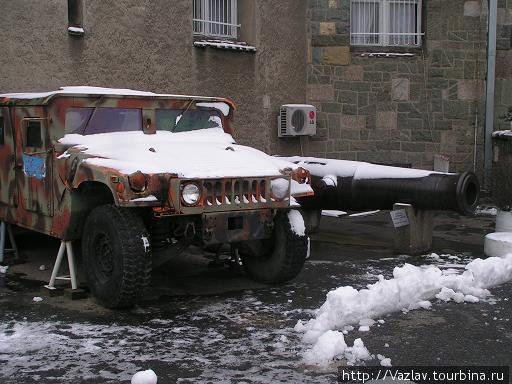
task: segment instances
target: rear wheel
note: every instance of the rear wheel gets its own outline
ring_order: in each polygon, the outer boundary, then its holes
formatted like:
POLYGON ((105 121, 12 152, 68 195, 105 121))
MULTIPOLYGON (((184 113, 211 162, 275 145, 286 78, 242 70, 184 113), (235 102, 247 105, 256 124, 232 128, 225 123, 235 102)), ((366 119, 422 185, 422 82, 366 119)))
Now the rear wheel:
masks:
POLYGON ((305 233, 292 224, 293 219, 301 214, 297 211, 291 211, 289 212, 279 212, 274 221, 274 232, 271 239, 247 242, 242 244, 239 249, 243 264, 246 271, 250 277, 257 281, 274 284, 284 283, 296 277, 302 269, 308 253, 308 238, 305 233))
POLYGON ((89 287, 92 293, 101 304, 110 308, 123 308, 132 306, 144 293, 149 284, 152 266, 148 234, 141 218, 126 208, 121 208, 110 205, 105 205, 93 209, 86 220, 82 240, 82 250, 84 265, 89 287))

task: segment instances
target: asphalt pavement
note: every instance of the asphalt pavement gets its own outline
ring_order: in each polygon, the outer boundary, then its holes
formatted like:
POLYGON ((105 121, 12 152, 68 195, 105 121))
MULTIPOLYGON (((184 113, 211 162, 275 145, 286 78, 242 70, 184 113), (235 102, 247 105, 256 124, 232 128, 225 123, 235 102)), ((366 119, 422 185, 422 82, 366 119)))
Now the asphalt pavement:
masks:
MULTIPOLYGON (((432 263, 426 256, 395 255, 392 250, 393 230, 388 213, 381 212, 367 217, 341 218, 323 217, 321 232, 312 238, 311 256, 300 276, 291 283, 280 286, 267 286, 252 282, 240 271, 210 267, 199 251, 194 250, 170 262, 155 272, 152 287, 144 301, 129 311, 113 311, 102 308, 90 298, 72 301, 68 294, 51 298, 42 286, 49 276, 52 262, 58 250, 58 242, 48 237, 28 232, 17 233, 18 244, 28 262, 10 268, 0 286, 0 383, 128 383, 135 372, 150 368, 156 372, 160 383, 269 383, 336 383, 336 367, 347 363, 341 360, 324 369, 304 365, 300 357, 307 347, 293 328, 297 321, 310 319, 323 302, 328 291, 347 284, 359 289, 377 281, 377 275, 391 277, 393 268, 408 263, 419 265, 432 263)), ((346 338, 348 345, 360 336, 370 352, 391 358, 393 365, 512 365, 512 301, 510 297, 512 283, 491 289, 494 299, 485 302, 456 304, 434 301, 432 309, 389 314, 382 325, 372 327, 369 332, 352 331, 346 338)), ((455 255, 466 261, 483 256, 483 235, 493 231, 494 216, 462 217, 454 213, 437 213, 435 219, 433 252, 455 255)), ((364 364, 378 364, 376 357, 364 364)))

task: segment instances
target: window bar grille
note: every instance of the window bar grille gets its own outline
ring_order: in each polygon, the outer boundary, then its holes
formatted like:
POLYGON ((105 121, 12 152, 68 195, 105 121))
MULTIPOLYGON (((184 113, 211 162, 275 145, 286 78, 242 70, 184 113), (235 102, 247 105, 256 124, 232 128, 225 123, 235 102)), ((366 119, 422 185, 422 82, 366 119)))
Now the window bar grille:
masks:
POLYGON ((193 29, 194 33, 204 35, 218 37, 236 38, 238 29, 240 25, 236 24, 237 18, 237 0, 193 0, 193 29))
POLYGON ((402 46, 421 46, 422 27, 421 20, 422 0, 351 0, 350 16, 351 24, 351 44, 356 45, 402 46))

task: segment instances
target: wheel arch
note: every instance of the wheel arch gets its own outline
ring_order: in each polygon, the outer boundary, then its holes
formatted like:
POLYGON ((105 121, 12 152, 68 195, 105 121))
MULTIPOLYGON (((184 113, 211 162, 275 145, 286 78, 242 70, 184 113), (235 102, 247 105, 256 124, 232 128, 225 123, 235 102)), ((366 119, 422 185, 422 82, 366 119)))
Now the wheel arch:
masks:
POLYGON ((72 219, 70 222, 68 230, 68 238, 76 239, 80 239, 82 235, 83 226, 86 218, 93 209, 102 205, 115 205, 116 201, 111 189, 104 183, 97 181, 82 181, 76 188, 72 189, 70 194, 71 198, 71 203, 72 219))

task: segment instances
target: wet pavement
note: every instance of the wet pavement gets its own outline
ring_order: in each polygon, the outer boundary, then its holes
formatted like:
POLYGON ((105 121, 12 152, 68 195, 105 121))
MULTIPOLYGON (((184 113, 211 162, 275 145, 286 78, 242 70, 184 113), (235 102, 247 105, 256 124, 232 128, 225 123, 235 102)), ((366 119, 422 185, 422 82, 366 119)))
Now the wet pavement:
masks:
MULTIPOLYGON (((341 360, 325 370, 304 366, 300 357, 307 347, 293 328, 299 319, 308 320, 324 301, 327 292, 339 286, 350 285, 359 289, 375 282, 380 274, 391 278, 393 268, 405 264, 435 264, 454 267, 448 259, 434 260, 419 256, 396 255, 392 254, 393 232, 388 213, 382 212, 371 216, 352 218, 322 218, 322 232, 313 238, 311 255, 301 275, 289 285, 271 287, 251 282, 243 273, 210 267, 197 251, 172 261, 156 273, 150 294, 141 304, 129 311, 110 311, 96 305, 91 298, 71 301, 68 295, 49 297, 41 286, 51 271, 38 269, 42 264, 49 265, 58 248, 57 241, 36 234, 23 233, 18 236, 19 245, 28 259, 27 264, 11 267, 5 281, 6 287, 0 289, 0 383, 128 383, 135 371, 151 368, 157 373, 160 383, 266 383, 270 382, 297 383, 335 383, 337 366, 345 363, 341 360), (34 302, 33 297, 41 297, 42 301, 34 302)), ((360 336, 370 352, 391 358, 393 365, 512 365, 512 302, 509 298, 512 283, 492 289, 492 300, 475 304, 434 303, 432 309, 390 314, 382 325, 372 327, 369 332, 352 331, 346 338, 348 345, 360 336)), ((493 217, 462 218, 455 214, 437 214, 435 220, 434 252, 459 256, 463 264, 482 255, 484 235, 493 231, 493 217)), ((375 359, 364 364, 379 364, 375 359)))

